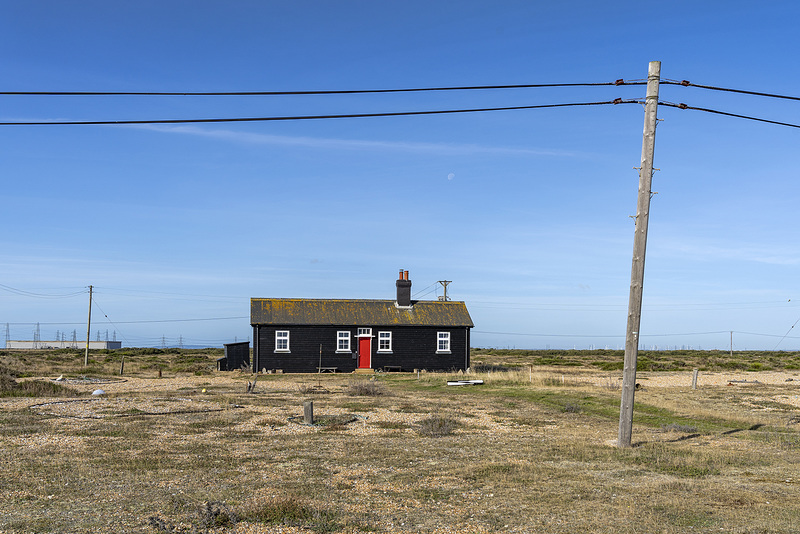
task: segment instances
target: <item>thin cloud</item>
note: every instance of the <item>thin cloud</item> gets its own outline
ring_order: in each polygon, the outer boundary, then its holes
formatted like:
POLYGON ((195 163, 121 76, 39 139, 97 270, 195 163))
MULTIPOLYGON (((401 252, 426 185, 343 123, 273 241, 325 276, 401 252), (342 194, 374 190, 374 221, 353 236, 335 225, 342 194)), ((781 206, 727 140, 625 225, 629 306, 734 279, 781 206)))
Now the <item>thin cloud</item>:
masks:
POLYGON ((560 150, 499 147, 470 144, 425 143, 398 141, 379 141, 348 139, 338 139, 297 136, 288 136, 232 131, 234 130, 202 128, 195 126, 176 126, 146 125, 139 128, 162 132, 213 138, 238 143, 277 146, 287 146, 326 149, 349 150, 383 150, 450 155, 465 155, 479 153, 508 155, 531 156, 572 157, 579 155, 573 152, 560 150))
POLYGON ((775 247, 767 248, 760 246, 749 246, 743 243, 726 246, 712 245, 705 243, 673 243, 666 246, 664 250, 671 250, 675 253, 699 261, 717 261, 721 260, 734 261, 741 261, 777 265, 784 265, 788 266, 800 264, 800 258, 790 254, 781 254, 782 251, 775 247))

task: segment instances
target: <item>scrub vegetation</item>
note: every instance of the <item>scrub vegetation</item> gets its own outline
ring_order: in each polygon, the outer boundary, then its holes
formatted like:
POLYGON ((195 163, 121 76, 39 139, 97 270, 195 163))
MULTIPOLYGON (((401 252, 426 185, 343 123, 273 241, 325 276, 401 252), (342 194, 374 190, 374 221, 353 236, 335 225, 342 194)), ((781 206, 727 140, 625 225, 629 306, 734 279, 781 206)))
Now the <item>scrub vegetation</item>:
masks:
MULTIPOLYGON (((698 387, 644 387, 636 393, 633 448, 615 448, 619 411, 618 374, 584 361, 598 356, 563 353, 562 358, 585 363, 570 366, 536 365, 526 353, 474 354, 487 368, 468 377, 483 380, 483 385, 452 387, 445 382, 465 376, 439 373, 384 373, 355 383, 351 375, 260 375, 254 392, 246 393, 250 373, 214 371, 217 351, 168 351, 149 355, 130 348, 122 380, 119 376, 120 356, 116 353, 92 353, 91 374, 83 370, 83 353, 3 353, 0 357, 0 418, 3 455, 0 470, 0 532, 214 532, 534 532, 671 533, 675 532, 792 533, 799 523, 800 410, 791 399, 798 397, 799 379, 778 384, 763 383, 755 371, 747 384, 698 387), (92 388, 66 381, 62 390, 32 389, 34 396, 6 395, 27 384, 50 384, 59 376, 106 380, 109 392, 100 399, 91 397, 92 388), (331 428, 295 424, 288 416, 300 416, 312 389, 316 417, 356 414, 352 422, 331 428), (359 392, 364 383, 381 394, 359 392)), ((691 370, 701 355, 684 359, 691 370)))
MULTIPOLYGON (((800 369, 800 352, 766 351, 674 350, 652 351, 644 350, 638 352, 637 371, 678 371, 696 369, 703 371, 723 371, 740 370, 744 371, 795 370, 800 369)), ((576 367, 610 371, 622 369, 624 350, 534 350, 474 348, 470 351, 473 367, 488 366, 512 367, 527 366, 537 366, 576 367)))

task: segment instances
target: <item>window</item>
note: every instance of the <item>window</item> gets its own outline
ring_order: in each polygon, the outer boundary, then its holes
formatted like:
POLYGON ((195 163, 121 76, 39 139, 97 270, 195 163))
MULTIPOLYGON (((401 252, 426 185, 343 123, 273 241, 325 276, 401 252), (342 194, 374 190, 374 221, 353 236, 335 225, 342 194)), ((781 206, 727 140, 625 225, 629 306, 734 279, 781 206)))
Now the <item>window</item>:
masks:
POLYGON ((450 332, 438 332, 437 335, 438 340, 437 345, 437 353, 450 353, 450 332))
POLYGON ((289 352, 289 331, 279 330, 275 332, 275 352, 289 352))
POLYGON ((392 333, 389 331, 383 331, 378 333, 378 352, 392 352, 392 333))
POLYGON ((350 339, 351 333, 348 331, 337 331, 337 352, 350 352, 350 339))
POLYGON ((371 328, 358 328, 357 333, 358 336, 371 336, 372 332, 371 328))

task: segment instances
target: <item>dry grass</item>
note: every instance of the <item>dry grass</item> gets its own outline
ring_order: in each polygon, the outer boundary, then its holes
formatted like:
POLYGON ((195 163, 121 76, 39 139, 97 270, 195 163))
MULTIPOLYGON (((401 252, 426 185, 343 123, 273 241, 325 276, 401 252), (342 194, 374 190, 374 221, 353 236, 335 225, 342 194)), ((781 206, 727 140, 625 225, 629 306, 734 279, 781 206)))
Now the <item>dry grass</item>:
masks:
POLYGON ((1 399, 0 532, 396 532, 675 532, 792 533, 800 522, 800 503, 796 498, 800 476, 800 424, 790 423, 800 411, 781 398, 798 394, 795 384, 690 389, 646 387, 637 393, 633 449, 618 449, 610 445, 617 433, 619 392, 602 385, 610 375, 596 374, 592 383, 581 369, 504 372, 493 371, 469 377, 485 379, 482 386, 448 387, 445 380, 459 375, 390 373, 369 381, 389 394, 350 396, 351 376, 328 375, 312 380, 328 393, 315 398, 315 416, 359 415, 360 420, 331 430, 294 424, 287 417, 301 415, 309 376, 260 376, 255 394, 243 393, 249 376, 233 372, 159 380, 143 369, 145 381, 133 379, 116 387, 104 402, 120 405, 99 419, 60 417, 56 405, 44 415, 29 407, 43 400, 17 397, 1 399), (154 403, 208 406, 217 410, 153 415, 134 414, 130 405, 154 403), (435 439, 419 434, 420 425, 435 418, 459 424, 435 439))

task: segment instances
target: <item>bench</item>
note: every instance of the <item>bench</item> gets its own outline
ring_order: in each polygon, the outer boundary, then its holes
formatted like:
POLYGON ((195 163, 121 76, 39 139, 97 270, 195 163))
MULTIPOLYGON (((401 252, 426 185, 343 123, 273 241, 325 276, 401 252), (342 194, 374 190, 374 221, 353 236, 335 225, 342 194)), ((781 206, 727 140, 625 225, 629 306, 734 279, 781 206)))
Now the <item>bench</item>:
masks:
POLYGON ((338 369, 338 367, 317 367, 319 373, 329 372, 331 373, 335 373, 338 369))

